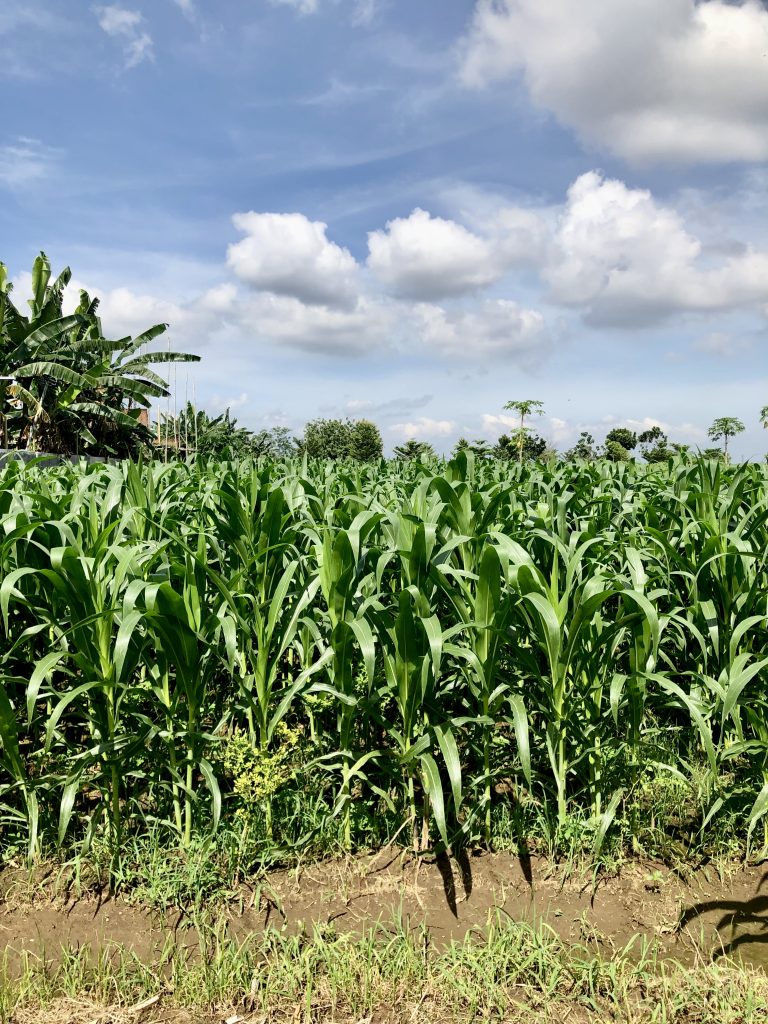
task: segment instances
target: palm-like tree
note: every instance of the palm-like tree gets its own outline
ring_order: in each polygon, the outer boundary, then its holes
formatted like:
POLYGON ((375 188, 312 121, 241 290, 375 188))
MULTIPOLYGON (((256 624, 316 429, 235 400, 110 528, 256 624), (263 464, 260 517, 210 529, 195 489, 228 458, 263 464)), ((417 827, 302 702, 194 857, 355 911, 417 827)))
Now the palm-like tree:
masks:
POLYGON ((11 287, 4 265, 0 265, 0 405, 5 444, 11 435, 15 446, 55 452, 129 455, 150 441, 149 431, 140 421, 142 410, 148 408, 153 398, 168 396, 168 384, 150 368, 153 364, 181 361, 198 361, 198 356, 167 351, 144 351, 145 346, 168 328, 165 324, 155 325, 135 338, 106 339, 97 313, 98 301, 82 290, 78 307, 72 315, 64 316, 62 307, 64 291, 72 276, 68 267, 52 282, 49 259, 42 252, 33 264, 30 316, 23 315, 11 301, 11 287))
POLYGON ((525 417, 532 415, 543 415, 543 411, 544 407, 543 402, 536 400, 514 400, 506 403, 504 408, 515 412, 520 415, 520 425, 515 432, 514 437, 518 450, 518 461, 522 463, 523 459, 525 442, 526 435, 529 429, 525 424, 525 417))
POLYGON ((723 440, 723 450, 725 462, 728 462, 728 443, 729 439, 744 431, 746 426, 736 417, 727 416, 716 418, 708 431, 708 435, 713 441, 723 440))

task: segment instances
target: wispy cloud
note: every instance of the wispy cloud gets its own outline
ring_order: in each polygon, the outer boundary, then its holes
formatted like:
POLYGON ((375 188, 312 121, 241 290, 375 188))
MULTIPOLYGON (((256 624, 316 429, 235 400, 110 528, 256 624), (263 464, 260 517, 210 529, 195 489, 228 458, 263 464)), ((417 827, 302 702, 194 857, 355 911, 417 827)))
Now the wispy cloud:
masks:
POLYGON ((21 136, 9 143, 0 147, 0 184, 10 188, 18 188, 47 177, 51 172, 60 155, 60 151, 46 145, 37 139, 21 136))
POLYGON ((172 0, 187 18, 194 19, 197 13, 194 0, 172 0))
MULTIPOLYGON (((356 25, 367 25, 371 23, 376 15, 378 7, 378 0, 352 0, 352 23, 356 25)), ((329 6, 321 0, 271 0, 273 5, 290 6, 303 15, 315 14, 324 6, 329 6)), ((177 3, 184 4, 188 0, 176 0, 177 3)), ((340 0, 333 0, 334 5, 338 4, 340 0)))
POLYGON ((126 70, 133 68, 145 61, 154 61, 154 48, 153 39, 145 27, 145 20, 141 12, 115 5, 97 7, 94 9, 100 27, 107 35, 122 42, 126 70))

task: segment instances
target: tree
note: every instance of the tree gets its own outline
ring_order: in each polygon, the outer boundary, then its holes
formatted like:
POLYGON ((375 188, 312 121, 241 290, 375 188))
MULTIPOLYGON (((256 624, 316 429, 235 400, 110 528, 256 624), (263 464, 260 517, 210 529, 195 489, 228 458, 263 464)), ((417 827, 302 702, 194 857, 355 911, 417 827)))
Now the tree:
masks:
POLYGON ((97 312, 99 301, 81 290, 79 304, 73 315, 63 316, 63 296, 72 274, 67 266, 52 283, 49 258, 42 252, 33 263, 30 316, 23 315, 11 300, 11 287, 4 264, 0 264, 0 395, 2 441, 7 446, 67 454, 132 455, 151 443, 151 434, 142 420, 142 410, 148 409, 153 398, 169 396, 167 383, 150 368, 153 364, 183 361, 199 361, 197 356, 174 352, 144 351, 144 347, 168 328, 164 323, 153 326, 135 338, 106 339, 97 312))
POLYGON ((722 462, 726 461, 723 450, 719 448, 707 448, 700 451, 702 457, 712 459, 722 462))
POLYGON ((634 432, 627 428, 621 427, 617 427, 608 432, 606 436, 606 445, 610 442, 614 442, 619 445, 629 454, 637 446, 638 440, 637 436, 634 432))
POLYGON ((524 449, 525 437, 528 430, 525 425, 525 420, 526 416, 535 415, 543 415, 543 411, 544 407, 543 402, 536 400, 516 400, 505 403, 504 408, 515 412, 520 415, 520 424, 514 435, 518 450, 518 461, 522 462, 524 454, 524 449))
POLYGON ((641 446, 641 454, 648 463, 656 463, 665 461, 672 456, 673 452, 670 448, 668 438, 658 425, 654 425, 653 427, 641 433, 637 439, 641 446))
POLYGON ((471 442, 461 436, 455 445, 452 454, 454 458, 457 455, 462 451, 467 450, 471 451, 477 458, 488 459, 492 454, 492 450, 488 442, 484 439, 477 439, 471 442))
POLYGON ((431 444, 423 440, 409 439, 401 445, 394 448, 393 451, 394 458, 400 461, 408 461, 413 460, 424 461, 427 459, 435 458, 436 454, 431 444))
POLYGON ((338 459, 347 457, 349 453, 350 432, 348 420, 318 418, 310 421, 305 426, 303 440, 304 450, 309 458, 318 459, 338 459))
POLYGON ((565 452, 565 458, 571 461, 580 460, 591 460, 595 459, 597 454, 596 450, 594 437, 586 431, 582 431, 574 447, 565 452))
POLYGON ((613 462, 624 462, 629 461, 631 457, 630 452, 626 449, 616 440, 607 438, 604 445, 603 454, 606 459, 613 462))
POLYGON ((760 421, 763 428, 768 429, 768 404, 761 409, 760 416, 760 421))
MULTIPOLYGON (((536 434, 526 433, 524 438, 523 449, 523 459, 532 461, 544 459, 549 451, 548 444, 545 439, 536 434)), ((492 457, 504 461, 509 461, 513 459, 519 459, 519 447, 514 436, 502 434, 492 450, 492 457)))
POLYGON ((730 416, 716 418, 708 431, 709 438, 715 441, 723 440, 723 453, 725 461, 728 461, 728 440, 740 433, 744 432, 745 426, 738 418, 730 416))
POLYGON ((377 425, 368 419, 361 419, 352 423, 350 429, 349 452, 350 457, 360 462, 372 462, 380 460, 383 456, 383 443, 381 434, 377 425))
POLYGON ((308 457, 319 459, 335 459, 350 458, 366 462, 381 458, 383 454, 383 444, 378 427, 369 420, 352 421, 348 420, 318 418, 307 423, 305 427, 302 446, 308 457))
POLYGON ((291 458, 297 454, 298 442, 286 426, 277 426, 269 429, 264 429, 252 435, 251 446, 253 453, 257 455, 268 455, 277 459, 291 458))

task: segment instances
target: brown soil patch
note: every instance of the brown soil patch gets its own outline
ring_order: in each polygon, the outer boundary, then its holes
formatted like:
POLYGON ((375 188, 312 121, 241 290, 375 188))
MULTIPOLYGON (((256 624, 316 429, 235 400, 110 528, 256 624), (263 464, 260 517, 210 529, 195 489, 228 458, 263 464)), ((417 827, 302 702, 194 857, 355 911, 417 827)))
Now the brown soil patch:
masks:
MULTIPOLYGON (((687 880, 653 863, 627 864, 618 876, 600 878, 594 891, 592 877, 564 879, 561 871, 541 859, 502 854, 472 856, 467 859, 417 862, 408 856, 387 849, 375 855, 330 861, 272 873, 260 885, 251 909, 229 911, 232 931, 240 939, 269 927, 294 933, 332 926, 337 932, 360 933, 378 924, 389 929, 398 919, 411 928, 426 927, 434 944, 441 947, 472 932, 481 933, 495 914, 513 921, 544 922, 566 940, 596 946, 606 954, 644 940, 657 942, 664 954, 687 963, 704 953, 740 955, 747 963, 768 969, 768 865, 739 868, 722 881, 714 871, 700 871, 687 880)), ((118 899, 85 899, 70 903, 0 899, 0 956, 4 950, 11 956, 26 951, 41 958, 55 957, 61 948, 123 946, 147 963, 156 959, 169 939, 195 946, 182 913, 163 918, 118 899)))
POLYGON ((293 931, 331 924, 340 932, 361 932, 377 923, 387 926, 399 918, 412 927, 425 925, 438 947, 485 928, 493 916, 501 914, 511 921, 545 922, 564 939, 576 943, 598 944, 607 954, 639 939, 656 940, 665 953, 686 963, 703 951, 738 955, 751 964, 768 968, 768 865, 737 868, 724 881, 712 870, 698 872, 686 881, 671 871, 650 862, 627 864, 618 876, 599 878, 595 889, 592 876, 569 879, 545 860, 505 854, 471 856, 465 859, 416 864, 412 858, 384 851, 374 856, 327 862, 272 874, 262 896, 269 898, 266 910, 249 910, 232 921, 239 936, 268 925, 293 931))

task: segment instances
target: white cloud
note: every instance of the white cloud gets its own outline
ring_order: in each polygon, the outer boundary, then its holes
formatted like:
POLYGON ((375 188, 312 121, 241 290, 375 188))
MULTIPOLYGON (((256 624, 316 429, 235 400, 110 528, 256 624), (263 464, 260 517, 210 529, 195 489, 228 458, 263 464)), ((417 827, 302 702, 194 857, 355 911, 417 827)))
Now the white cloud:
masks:
POLYGON ((94 7, 99 25, 106 34, 122 41, 126 69, 134 68, 144 61, 154 61, 153 39, 145 29, 143 15, 138 11, 121 7, 117 5, 94 7))
POLYGON ((752 338, 734 335, 728 332, 716 331, 708 334, 694 342, 693 347, 695 351, 724 358, 733 358, 739 356, 752 347, 752 338))
POLYGON ((244 239, 229 246, 227 256, 228 265, 239 278, 257 290, 295 298, 304 303, 352 308, 359 290, 358 265, 348 250, 330 241, 326 235, 327 224, 310 220, 301 213, 257 213, 252 211, 233 215, 233 224, 246 235, 244 239))
MULTIPOLYGON (((370 23, 374 18, 378 4, 378 0, 352 0, 352 18, 353 24, 365 25, 370 23)), ((317 13, 321 6, 321 0, 270 0, 274 6, 290 6, 303 16, 317 13)), ((333 0, 334 5, 338 4, 341 0, 333 0)))
POLYGON ((554 246, 542 271, 556 302, 584 309, 588 321, 601 325, 643 326, 682 311, 715 311, 755 305, 768 300, 768 253, 743 246, 725 259, 713 260, 698 238, 689 232, 679 214, 673 208, 658 204, 649 191, 627 187, 622 181, 604 179, 595 171, 580 176, 570 188, 554 233, 554 246))
POLYGON ((484 431, 493 433, 497 436, 508 430, 513 430, 519 428, 519 417, 513 417, 502 414, 482 414, 482 427, 484 431))
POLYGON ((360 299, 353 309, 336 309, 326 306, 305 304, 294 298, 265 293, 253 297, 244 303, 240 311, 240 320, 249 336, 266 344, 270 343, 322 355, 345 356, 361 356, 389 349, 395 324, 392 312, 379 304, 367 299, 360 299))
POLYGON ((617 425, 626 427, 638 434, 642 433, 655 427, 659 427, 673 442, 682 438, 687 440, 702 439, 706 436, 704 429, 690 422, 677 423, 667 422, 651 417, 644 417, 640 419, 631 418, 617 422, 617 425))
POLYGON ((471 359, 481 356, 488 358, 515 359, 527 365, 535 364, 549 351, 550 341, 543 315, 538 311, 522 308, 512 300, 486 300, 471 310, 448 310, 435 304, 422 304, 416 307, 414 312, 420 324, 420 333, 425 344, 446 356, 471 359))
POLYGON ((222 413, 228 410, 232 412, 247 405, 249 396, 247 392, 241 392, 239 396, 235 397, 222 398, 220 394, 214 394, 211 399, 211 405, 214 411, 218 413, 222 413))
POLYGON ((59 155, 59 151, 47 146, 38 140, 27 137, 19 137, 6 145, 0 147, 0 184, 11 188, 22 187, 47 177, 51 172, 59 155))
POLYGON ((454 420, 438 420, 425 417, 420 417, 412 421, 393 424, 388 431, 405 439, 426 439, 449 436, 457 428, 454 420))
POLYGON ((431 300, 473 292, 498 280, 502 272, 490 242, 474 234, 456 222, 432 216, 418 207, 406 218, 398 218, 388 222, 385 230, 371 231, 368 236, 369 255, 367 265, 393 294, 406 298, 431 300))
POLYGON ((344 406, 345 413, 352 415, 366 416, 377 415, 386 417, 408 415, 429 404, 433 400, 430 394, 412 397, 403 397, 379 401, 367 399, 349 399, 344 406))
POLYGON ((548 432, 553 444, 559 444, 571 436, 571 429, 566 420, 552 416, 548 420, 550 428, 548 432))
POLYGON ((465 84, 478 87, 508 76, 521 75, 535 105, 549 110, 585 138, 631 160, 713 161, 758 160, 768 158, 768 10, 757 0, 584 0, 576 7, 568 0, 478 0, 462 52, 461 76, 465 84))

